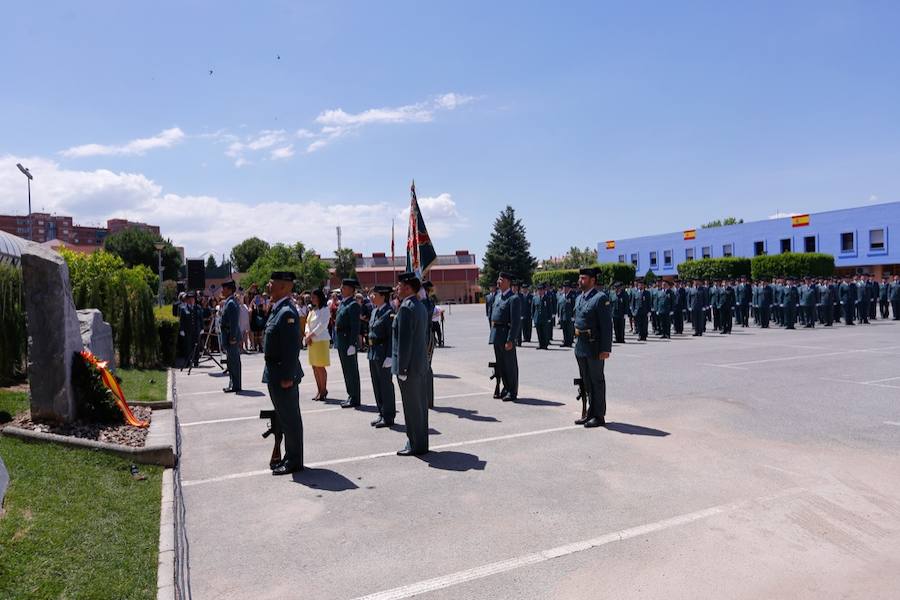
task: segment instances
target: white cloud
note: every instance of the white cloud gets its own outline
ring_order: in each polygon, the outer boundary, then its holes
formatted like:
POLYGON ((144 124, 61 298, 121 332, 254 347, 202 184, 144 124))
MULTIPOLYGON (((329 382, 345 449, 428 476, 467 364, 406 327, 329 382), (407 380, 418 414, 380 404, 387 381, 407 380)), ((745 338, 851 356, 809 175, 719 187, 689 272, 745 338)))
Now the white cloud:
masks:
POLYGON ((790 217, 801 214, 803 213, 791 212, 783 212, 779 211, 769 216, 768 215, 768 219, 776 219, 790 217))
MULTIPOLYGON (((235 159, 235 166, 240 167, 251 163, 245 156, 246 154, 268 149, 287 142, 288 136, 285 130, 263 130, 254 135, 246 136, 243 141, 233 136, 227 138, 223 136, 222 139, 230 142, 225 152, 226 156, 235 159)), ((287 158, 293 155, 292 146, 279 148, 271 153, 271 159, 287 158)))
MULTIPOLYGON (((227 254, 235 244, 254 235, 272 242, 293 242, 299 240, 326 256, 331 255, 336 245, 335 226, 341 225, 345 246, 386 252, 390 247, 391 215, 397 215, 399 206, 385 202, 357 203, 338 203, 304 199, 253 204, 206 195, 186 196, 166 191, 159 184, 139 173, 117 173, 103 169, 84 171, 63 169, 54 161, 38 157, 17 157, 0 155, 0 214, 24 214, 26 207, 23 177, 14 167, 18 161, 30 168, 36 177, 33 183, 33 210, 74 216, 77 225, 104 224, 107 219, 118 217, 159 225, 164 236, 185 247, 188 255, 212 249, 218 255, 227 254), (310 225, 309 214, 316 215, 315 226, 310 225)), ((432 238, 441 239, 466 224, 450 194, 444 193, 433 198, 425 197, 418 199, 432 238)), ((403 247, 407 210, 399 214, 397 232, 399 247, 403 247)))
POLYGON ((273 150, 270 154, 270 158, 273 160, 284 159, 289 158, 294 155, 293 144, 287 146, 278 148, 273 150))
POLYGON ((78 158, 94 156, 125 155, 143 155, 149 150, 170 147, 182 141, 185 137, 184 131, 177 127, 164 130, 157 135, 147 138, 141 138, 130 141, 122 145, 105 145, 93 143, 73 147, 60 152, 65 158, 78 158))

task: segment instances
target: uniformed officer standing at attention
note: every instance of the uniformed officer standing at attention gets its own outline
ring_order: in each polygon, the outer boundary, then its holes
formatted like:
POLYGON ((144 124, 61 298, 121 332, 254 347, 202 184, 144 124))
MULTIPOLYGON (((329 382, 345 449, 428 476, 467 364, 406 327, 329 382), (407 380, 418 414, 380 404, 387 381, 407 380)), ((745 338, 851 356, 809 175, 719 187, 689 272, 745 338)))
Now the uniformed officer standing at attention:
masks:
POLYGON ((707 289, 700 280, 694 280, 694 291, 691 297, 691 303, 690 307, 692 326, 694 331, 693 336, 702 336, 705 330, 706 324, 706 315, 705 310, 708 304, 707 289))
POLYGON ((675 306, 675 295, 672 289, 672 282, 668 280, 662 281, 663 289, 659 294, 657 301, 657 316, 658 320, 659 336, 664 339, 671 339, 671 321, 675 306))
POLYGON ((537 285, 538 294, 532 299, 532 318, 538 340, 538 344, 537 349, 546 349, 549 347, 552 304, 547 293, 547 286, 544 282, 537 285))
POLYGON ((625 343, 625 322, 630 299, 621 282, 615 282, 613 285, 613 293, 615 297, 613 300, 613 309, 612 313, 614 337, 616 343, 625 343))
POLYGON ((518 387, 518 368, 515 342, 521 326, 521 308, 519 295, 513 293, 510 286, 513 278, 512 274, 505 272, 500 272, 497 282, 500 291, 494 301, 491 318, 492 327, 489 340, 494 348, 496 366, 504 388, 501 392, 501 400, 506 401, 513 401, 517 399, 518 387))
POLYGON ((352 408, 359 407, 361 403, 357 348, 361 324, 360 314, 361 308, 355 297, 355 292, 359 285, 358 279, 352 278, 347 278, 342 281, 341 291, 342 299, 335 317, 335 347, 338 353, 348 397, 340 406, 344 408, 352 408))
POLYGON ((394 423, 396 411, 395 394, 391 372, 392 356, 392 323, 394 313, 390 304, 392 287, 376 285, 370 297, 375 307, 370 318, 368 336, 369 346, 367 355, 375 399, 379 414, 378 418, 370 424, 377 428, 391 427, 394 423))
POLYGON ((203 320, 200 312, 195 305, 195 292, 189 292, 185 294, 185 298, 179 309, 179 337, 181 341, 182 354, 186 365, 198 366, 199 354, 198 342, 203 329, 203 320))
POLYGON ((805 324, 805 328, 814 328, 817 317, 817 308, 819 301, 818 286, 814 284, 811 277, 807 276, 804 279, 804 283, 800 288, 800 305, 803 312, 805 324))
POLYGON ((563 340, 562 347, 571 347, 574 343, 574 307, 577 294, 573 289, 573 282, 566 281, 563 285, 563 290, 559 297, 559 317, 563 340))
POLYGON ((839 299, 843 314, 845 325, 850 326, 854 325, 854 314, 856 309, 857 299, 857 292, 856 285, 849 277, 845 275, 839 289, 839 299))
POLYGON ((417 296, 422 284, 414 272, 405 272, 399 276, 398 293, 401 302, 392 323, 392 352, 391 371, 397 378, 400 390, 408 441, 405 447, 396 453, 401 456, 413 456, 428 453, 428 407, 425 387, 428 370, 426 353, 427 339, 430 328, 430 314, 417 296))
POLYGON ((587 429, 605 425, 606 403, 606 390, 604 370, 605 361, 610 357, 612 346, 612 322, 609 297, 596 287, 597 270, 593 268, 581 268, 578 282, 581 293, 576 300, 575 317, 575 354, 580 376, 589 400, 586 416, 575 421, 576 425, 584 425, 587 429))
POLYGON ((496 284, 492 283, 490 286, 490 291, 485 297, 485 304, 486 316, 489 326, 489 330, 491 327, 491 315, 492 311, 493 303, 497 295, 497 289, 496 284))
POLYGON ((263 346, 265 365, 262 382, 267 384, 268 390, 284 435, 285 451, 282 461, 271 466, 273 475, 286 475, 303 469, 303 429, 299 406, 299 385, 304 373, 299 361, 300 337, 299 315, 289 298, 293 288, 294 274, 290 272, 272 272, 268 287, 272 305, 265 328, 263 346))
POLYGON ((893 320, 900 320, 900 275, 894 275, 892 283, 890 284, 889 301, 891 305, 892 317, 893 320))
POLYGON ((222 284, 223 293, 228 294, 223 306, 220 327, 223 344, 227 359, 227 364, 230 381, 229 386, 223 389, 224 393, 242 392, 240 348, 242 343, 242 333, 240 329, 240 307, 235 294, 236 284, 232 279, 222 284))
MULTIPOLYGON (((637 290, 632 302, 632 306, 635 317, 635 326, 639 341, 646 341, 648 334, 648 318, 651 307, 651 295, 649 291, 645 289, 645 285, 642 279, 637 279, 637 290)), ((582 280, 579 276, 579 286, 582 280)))
POLYGON ((428 315, 428 331, 426 339, 427 373, 425 381, 425 385, 427 404, 428 408, 433 408, 434 404, 434 381, 432 365, 436 339, 432 332, 431 321, 436 305, 436 299, 433 294, 433 283, 429 280, 422 281, 422 290, 418 295, 420 301, 423 305, 428 315))
POLYGON ((525 283, 522 286, 522 337, 524 342, 529 343, 532 341, 533 295, 529 284, 525 283))

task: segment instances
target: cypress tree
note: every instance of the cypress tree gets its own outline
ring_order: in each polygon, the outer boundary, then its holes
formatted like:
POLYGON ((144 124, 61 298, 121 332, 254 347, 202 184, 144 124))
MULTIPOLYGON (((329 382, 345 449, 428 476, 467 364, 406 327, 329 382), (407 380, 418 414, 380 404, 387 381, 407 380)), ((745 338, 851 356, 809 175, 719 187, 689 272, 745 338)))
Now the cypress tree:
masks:
POLYGON ((526 230, 520 219, 516 218, 514 209, 508 205, 500 214, 494 224, 494 230, 484 255, 482 273, 480 280, 482 287, 486 288, 497 279, 499 272, 506 271, 512 273, 514 277, 522 281, 530 283, 538 261, 530 253, 530 244, 526 236, 526 230))

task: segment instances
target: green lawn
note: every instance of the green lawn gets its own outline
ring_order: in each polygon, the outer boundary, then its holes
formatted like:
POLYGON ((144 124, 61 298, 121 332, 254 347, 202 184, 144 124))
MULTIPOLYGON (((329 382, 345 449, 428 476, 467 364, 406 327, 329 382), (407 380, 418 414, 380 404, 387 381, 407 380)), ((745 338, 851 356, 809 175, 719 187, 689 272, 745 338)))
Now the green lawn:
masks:
POLYGON ((167 380, 167 370, 118 369, 116 373, 122 380, 121 384, 127 401, 164 402, 167 398, 166 384, 167 380))
POLYGON ((0 598, 22 599, 75 598, 151 599, 156 597, 161 475, 161 467, 140 465, 141 472, 148 476, 144 482, 131 478, 128 461, 93 451, 68 448, 48 443, 29 443, 0 436, 0 454, 10 474, 10 484, 4 504, 5 514, 0 520, 0 598))
POLYGON ((0 389, 0 413, 5 412, 14 417, 18 413, 27 410, 29 406, 27 393, 23 392, 16 392, 0 389))

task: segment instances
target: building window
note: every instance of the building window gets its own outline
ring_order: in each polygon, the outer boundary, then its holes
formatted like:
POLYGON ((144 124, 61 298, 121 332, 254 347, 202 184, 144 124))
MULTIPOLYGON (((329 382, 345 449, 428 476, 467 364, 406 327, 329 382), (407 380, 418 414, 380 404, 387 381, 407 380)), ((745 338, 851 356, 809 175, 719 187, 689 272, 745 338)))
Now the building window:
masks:
POLYGON ((761 256, 766 254, 765 249, 765 241, 754 241, 754 256, 761 256))
POLYGON ((841 252, 846 253, 853 252, 855 248, 854 237, 854 232, 845 232, 841 234, 841 252))
POLYGON ((636 269, 638 266, 638 254, 636 253, 632 253, 631 256, 631 263, 636 269))
POLYGON ((881 228, 877 229, 869 230, 869 240, 870 250, 877 251, 881 251, 885 250, 885 240, 884 229, 881 228))
POLYGON ((664 267, 673 267, 673 254, 672 250, 664 250, 664 267))
POLYGON ((816 252, 816 236, 804 236, 804 252, 809 253, 816 252))
POLYGON ((657 260, 657 252, 653 251, 652 250, 649 254, 650 264, 650 268, 656 268, 658 263, 657 260))
POLYGON ((724 244, 723 247, 723 257, 729 257, 733 256, 733 245, 731 244, 724 244))
POLYGON ((694 260, 695 256, 694 248, 686 248, 685 251, 685 261, 690 261, 694 260))
POLYGON ((625 254, 619 254, 618 257, 618 262, 621 263, 625 263, 625 254))
POLYGON ((792 251, 791 238, 780 239, 780 249, 781 253, 788 253, 792 251))
POLYGON ((703 246, 701 249, 702 259, 706 259, 711 257, 711 246, 703 246))

